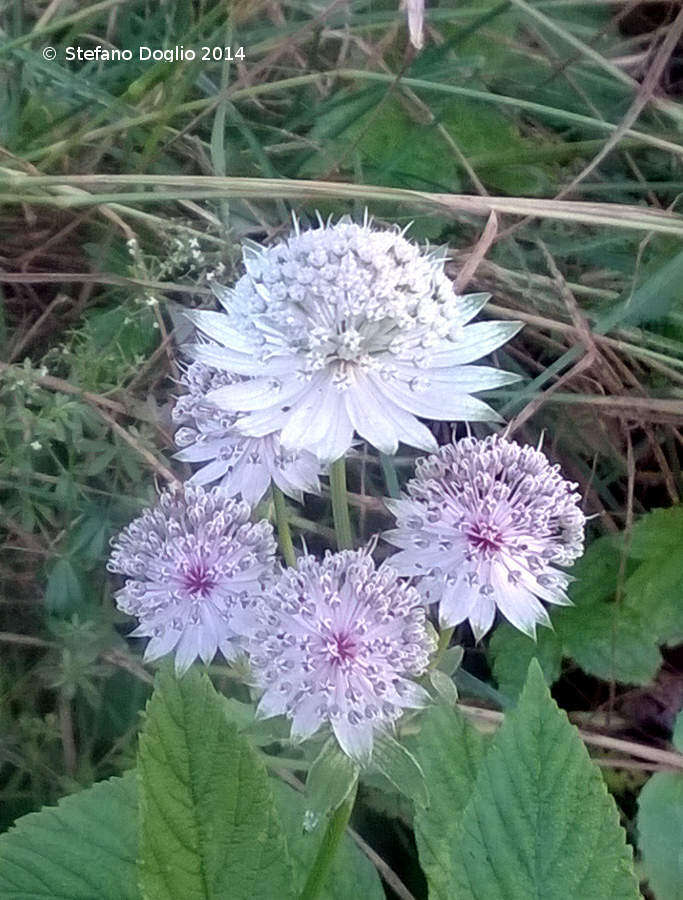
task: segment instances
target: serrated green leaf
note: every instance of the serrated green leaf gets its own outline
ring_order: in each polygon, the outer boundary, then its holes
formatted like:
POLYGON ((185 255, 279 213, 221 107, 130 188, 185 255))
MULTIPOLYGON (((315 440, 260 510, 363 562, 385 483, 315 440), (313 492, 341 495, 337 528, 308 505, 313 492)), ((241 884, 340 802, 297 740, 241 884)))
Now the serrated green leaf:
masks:
POLYGON ((193 669, 178 680, 169 666, 164 666, 157 677, 155 691, 147 707, 147 719, 141 736, 138 766, 141 816, 140 847, 141 887, 147 900, 187 900, 229 897, 233 900, 270 900, 274 897, 292 898, 291 873, 283 832, 280 825, 264 767, 248 743, 227 718, 225 708, 208 678, 193 669))
POLYGON ((448 898, 453 843, 459 820, 471 794, 480 762, 485 752, 485 739, 469 725, 459 711, 444 706, 427 709, 422 717, 420 732, 411 745, 430 787, 431 802, 427 809, 416 808, 414 824, 420 862, 430 886, 430 898, 448 898))
POLYGON ((644 560, 627 580, 624 589, 624 603, 632 612, 643 620, 643 624, 656 642, 660 644, 676 645, 683 640, 683 561, 679 548, 658 553, 644 560))
POLYGON ((532 659, 527 681, 516 709, 508 714, 480 768, 471 798, 465 810, 452 849, 452 878, 447 896, 461 900, 523 900, 533 897, 554 900, 576 897, 585 900, 637 900, 639 894, 630 853, 614 802, 608 792, 598 768, 592 763, 576 730, 551 698, 538 662, 532 659))
POLYGON ((683 900, 683 775, 672 772, 660 772, 653 774, 641 790, 638 800, 638 812, 637 823, 642 861, 650 886, 658 900, 683 900))
POLYGON ((316 827, 326 814, 337 809, 349 795, 358 778, 359 768, 340 748, 335 738, 330 738, 325 744, 309 770, 306 782, 306 816, 309 830, 316 827))
POLYGON ((10 831, 0 837, 0 896, 5 900, 79 900, 139 900, 136 863, 137 849, 136 787, 134 772, 123 777, 101 782, 89 789, 60 800, 58 806, 22 817, 10 831))
POLYGON ((562 657, 562 644, 554 630, 542 628, 537 631, 537 640, 533 640, 507 623, 500 623, 494 632, 489 643, 489 651, 493 659, 493 673, 502 692, 514 698, 521 692, 525 682, 530 661, 533 657, 538 660, 547 683, 551 685, 560 676, 562 657))
MULTIPOLYGON (((348 835, 343 838, 332 863, 329 876, 320 896, 320 900, 348 900, 355 897, 364 900, 384 900, 384 894, 379 877, 374 867, 348 835)), ((293 886, 297 896, 302 889, 324 835, 322 828, 306 834, 301 827, 307 804, 305 797, 280 781, 272 778, 271 783, 278 809, 286 832, 288 845, 293 863, 294 881, 293 886)))
POLYGON ((429 805, 429 790, 422 770, 418 762, 410 751, 390 735, 385 733, 376 735, 374 739, 372 761, 376 767, 401 793, 413 800, 417 807, 424 807, 429 805))
POLYGON ((642 615, 621 604, 600 604, 587 615, 582 615, 575 609, 562 609, 555 620, 557 632, 561 634, 566 652, 587 672, 605 680, 614 679, 623 683, 646 684, 653 680, 661 664, 661 657, 654 634, 646 626, 642 615))
POLYGON ((566 655, 572 656, 579 665, 591 674, 607 680, 614 679, 623 683, 646 684, 653 680, 662 662, 658 645, 678 642, 683 636, 683 605, 679 602, 683 589, 683 559, 677 550, 683 533, 683 519, 680 506, 667 510, 656 510, 642 517, 633 528, 631 541, 625 544, 625 535, 601 538, 591 544, 571 573, 577 578, 570 588, 570 597, 577 606, 551 611, 552 619, 566 655), (622 553, 626 553, 622 595, 617 603, 616 596, 623 562, 622 553))
POLYGON ((636 522, 632 530, 629 551, 630 555, 635 559, 645 559, 658 555, 665 555, 680 550, 681 541, 683 534, 683 505, 678 505, 670 508, 653 510, 636 522))

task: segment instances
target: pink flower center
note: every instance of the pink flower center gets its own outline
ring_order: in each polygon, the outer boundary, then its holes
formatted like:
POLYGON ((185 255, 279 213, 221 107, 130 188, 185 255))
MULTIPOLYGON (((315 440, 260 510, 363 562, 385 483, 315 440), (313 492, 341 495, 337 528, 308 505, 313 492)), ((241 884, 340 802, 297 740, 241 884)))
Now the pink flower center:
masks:
POLYGON ((493 526, 487 523, 479 523, 471 526, 465 533, 465 535, 473 549, 484 553, 488 552, 490 553, 498 551, 503 547, 503 537, 500 531, 493 526))
POLYGON ((332 635, 328 647, 334 663, 339 664, 343 663, 349 660, 355 659, 357 647, 352 635, 346 632, 342 632, 332 635))
POLYGON ((215 587, 216 583, 214 579, 202 564, 195 564, 183 576, 183 585, 186 590, 191 593, 204 598, 209 596, 211 590, 215 587))

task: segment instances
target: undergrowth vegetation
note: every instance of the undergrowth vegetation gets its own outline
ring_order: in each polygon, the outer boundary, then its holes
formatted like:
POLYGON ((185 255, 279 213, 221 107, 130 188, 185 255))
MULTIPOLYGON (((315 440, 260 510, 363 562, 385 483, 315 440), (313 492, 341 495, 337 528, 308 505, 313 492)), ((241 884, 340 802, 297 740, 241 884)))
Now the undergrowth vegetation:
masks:
MULTIPOLYGON (((520 380, 480 395, 506 421, 510 438, 542 448, 582 493, 587 551, 572 569, 571 606, 550 609, 553 629, 539 628, 536 642, 504 621, 479 643, 463 623, 446 653, 432 682, 439 701, 423 725, 433 744, 419 744, 410 719, 401 735, 432 791, 426 810, 412 782, 414 771, 375 772, 361 780, 349 839, 333 865, 329 897, 427 897, 524 897, 524 886, 498 887, 492 874, 476 894, 463 874, 481 846, 455 819, 469 801, 479 759, 506 711, 515 708, 487 765, 490 788, 514 809, 516 799, 501 753, 551 753, 550 732, 566 742, 571 765, 602 804, 601 784, 542 684, 577 726, 617 806, 645 897, 680 898, 683 872, 672 835, 681 827, 683 767, 680 709, 683 704, 683 509, 680 504, 683 409, 683 269, 682 14, 676 4, 585 3, 580 0, 436 0, 426 9, 425 46, 416 52, 395 0, 227 0, 106 0, 96 3, 7 1, 0 13, 0 833, 26 814, 133 767, 156 666, 143 665, 144 640, 126 640, 132 620, 114 607, 108 541, 192 466, 175 460, 173 408, 192 331, 186 308, 215 309, 212 283, 231 284, 243 273, 241 245, 284 239, 295 216, 304 223, 344 215, 407 227, 410 240, 446 247, 446 271, 460 291, 492 294, 480 317, 523 322, 521 332, 492 355, 492 363, 520 380), (69 60, 68 48, 96 46, 131 58, 69 60), (140 59, 140 48, 195 50, 196 59, 140 59), (450 773, 435 746, 466 762, 450 773), (524 745, 537 724, 547 743, 524 745)), ((304 813, 330 811, 314 778, 306 803, 298 792, 317 758, 268 723, 253 722, 248 690, 220 656, 206 670, 227 701, 218 707, 196 672, 177 682, 163 669, 142 737, 138 767, 152 766, 154 735, 169 735, 183 714, 194 729, 192 689, 234 753, 253 754, 255 780, 241 790, 264 791, 266 765, 301 891, 316 850, 300 830, 304 813)), ((360 442, 347 460, 348 498, 357 548, 394 524, 382 498, 399 497, 421 453, 405 446, 389 457, 360 442)), ((265 496, 255 515, 276 522, 276 502, 283 503, 296 550, 336 548, 330 488, 325 478, 321 495, 296 501, 265 496)), ((135 778, 126 774, 108 800, 110 825, 135 820, 135 778)), ((22 854, 20 825, 0 851, 0 895, 14 897, 2 869, 22 854)), ((138 897, 134 865, 112 875, 111 898, 138 897)), ((24 819, 25 836, 52 841, 48 824, 24 819)), ((625 897, 598 882, 594 894, 577 887, 577 897, 625 897)), ((290 877, 273 863, 270 897, 290 877)), ((429 423, 440 444, 451 440, 449 423, 429 423)), ((137 835, 124 832, 120 842, 134 861, 137 835)), ((101 795, 90 793, 79 813, 93 815, 101 795)), ((540 896, 567 896, 559 877, 540 896)), ((469 816, 485 808, 479 779, 469 816)), ((243 896, 219 880, 214 897, 243 896)), ((279 842, 266 816, 252 825, 279 842)), ((59 807, 68 829, 75 796, 59 807)), ((77 836, 63 852, 77 864, 77 836)), ((484 438, 493 428, 474 423, 470 432, 484 438)), ((391 556, 381 540, 376 560, 391 556)))

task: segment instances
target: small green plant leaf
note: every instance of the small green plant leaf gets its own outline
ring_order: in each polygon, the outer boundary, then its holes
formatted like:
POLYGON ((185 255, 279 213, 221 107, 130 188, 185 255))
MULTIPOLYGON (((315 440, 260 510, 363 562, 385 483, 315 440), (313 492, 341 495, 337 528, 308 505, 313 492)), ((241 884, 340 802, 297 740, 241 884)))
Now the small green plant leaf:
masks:
POLYGON ((451 676, 460 668, 464 655, 464 647, 457 645, 445 650, 438 661, 437 669, 451 676))
POLYGON ((452 678, 445 672, 439 669, 434 669, 429 676, 430 682, 440 700, 448 705, 453 706, 458 702, 458 690, 452 678))
POLYGON ((89 789, 60 800, 58 806, 22 817, 10 831, 0 837, 0 896, 5 900, 35 900, 48 897, 52 900, 137 900, 140 896, 137 883, 136 857, 137 853, 136 788, 134 772, 121 777, 101 782, 89 789))
POLYGON ((57 560, 50 571, 47 582, 45 594, 45 604, 48 612, 54 615, 69 617, 73 613, 82 609, 84 598, 81 582, 73 565, 69 558, 64 557, 57 560))
POLYGON ((581 900, 636 900, 639 896, 632 860, 614 801, 608 793, 598 768, 592 763, 576 730, 551 698, 538 662, 532 659, 525 687, 515 710, 509 713, 480 767, 475 786, 452 845, 452 878, 448 895, 463 900, 528 900, 529 896, 557 900, 580 896, 581 900))
POLYGON ((489 652, 493 659, 493 672, 501 691, 512 698, 518 696, 524 685, 530 660, 535 657, 540 665, 547 683, 551 684, 560 676, 562 657, 562 645, 556 632, 548 628, 538 628, 536 642, 507 623, 501 623, 494 632, 489 643, 489 652))
POLYGON ((305 830, 313 830, 327 814, 337 809, 348 796, 358 778, 359 768, 340 748, 335 738, 330 738, 325 744, 309 770, 306 782, 306 813, 304 823, 305 830))
POLYGON ((638 800, 638 810, 637 825, 643 866, 651 888, 658 900, 683 900, 683 775, 675 772, 659 772, 652 775, 641 791, 638 800))
POLYGON ((431 900, 448 900, 451 875, 452 848, 459 820, 471 794, 480 762, 485 752, 484 738, 470 726, 459 711, 442 705, 430 708, 423 714, 420 733, 411 745, 420 764, 430 788, 431 801, 429 807, 416 809, 414 825, 421 866, 429 883, 431 900))
MULTIPOLYGON (((343 839, 333 860, 327 882, 320 896, 320 900, 348 900, 355 897, 364 900, 384 900, 385 895, 377 871, 347 833, 343 839)), ((308 804, 304 794, 299 793, 277 779, 272 779, 271 784, 282 822, 286 832, 289 849, 293 864, 294 881, 293 886, 298 896, 302 889, 324 836, 324 827, 312 832, 306 832, 300 827, 308 804)))
POLYGON ((429 792, 423 772, 418 762, 410 751, 387 733, 376 736, 374 740, 372 760, 377 769, 404 795, 411 799, 419 807, 425 807, 429 805, 429 792))
POLYGON ((198 898, 250 900, 292 897, 290 866, 283 834, 264 767, 249 744, 228 719, 224 705, 207 677, 193 668, 179 680, 168 665, 158 674, 154 693, 147 707, 147 720, 141 736, 138 767, 140 798, 140 874, 142 891, 148 900, 192 900, 198 898))

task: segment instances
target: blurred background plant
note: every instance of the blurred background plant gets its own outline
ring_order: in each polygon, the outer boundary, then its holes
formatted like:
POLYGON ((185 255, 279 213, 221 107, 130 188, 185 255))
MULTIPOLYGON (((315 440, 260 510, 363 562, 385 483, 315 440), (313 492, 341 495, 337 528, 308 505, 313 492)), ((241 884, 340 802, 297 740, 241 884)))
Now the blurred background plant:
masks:
MULTIPOLYGON (((115 612, 104 567, 110 537, 155 496, 157 484, 188 473, 170 461, 178 345, 189 336, 182 307, 211 303, 210 281, 229 283, 239 271, 239 243, 247 237, 265 241, 287 231, 291 217, 364 212, 410 227, 412 238, 447 245, 454 278, 475 258, 467 288, 493 292, 485 315, 524 320, 525 330, 495 358, 524 379, 490 397, 520 441, 538 442, 581 485, 590 522, 590 545, 572 594, 577 607, 553 613, 554 632, 543 630, 537 645, 503 625, 491 640, 475 647, 464 627, 455 637, 468 646, 458 684, 468 703, 491 708, 520 691, 530 656, 537 655, 557 700, 584 726, 608 738, 607 749, 595 749, 637 848, 636 799, 650 772, 667 764, 632 747, 666 751, 683 695, 681 454, 683 413, 683 219, 677 213, 682 186, 681 9, 678 3, 587 3, 577 0, 432 2, 426 9, 423 50, 410 47, 405 16, 393 0, 310 2, 106 0, 96 4, 37 2, 0 4, 0 719, 0 832, 18 816, 133 764, 139 716, 151 689, 137 646, 123 642, 129 624, 115 612), (66 61, 66 48, 131 50, 131 61, 66 61), (192 62, 139 61, 138 47, 196 49, 192 62), (232 48, 228 53, 201 60, 204 47, 232 48), (610 738, 627 740, 632 748, 616 752, 610 738)), ((410 812, 397 794, 380 785, 364 791, 356 824, 418 897, 425 894, 412 839, 410 812)), ((351 497, 359 539, 390 525, 380 497, 395 494, 413 470, 412 451, 387 460, 362 449, 350 465, 351 497)), ((330 503, 326 494, 288 510, 295 535, 316 550, 330 544, 330 503)), ((651 889, 667 882, 666 863, 645 861, 651 889)), ((667 831, 664 808, 642 823, 649 837, 667 831)), ((232 683, 221 666, 215 668, 225 687, 232 683)))

